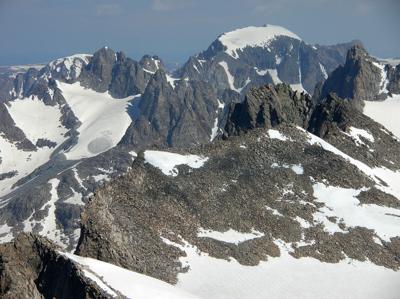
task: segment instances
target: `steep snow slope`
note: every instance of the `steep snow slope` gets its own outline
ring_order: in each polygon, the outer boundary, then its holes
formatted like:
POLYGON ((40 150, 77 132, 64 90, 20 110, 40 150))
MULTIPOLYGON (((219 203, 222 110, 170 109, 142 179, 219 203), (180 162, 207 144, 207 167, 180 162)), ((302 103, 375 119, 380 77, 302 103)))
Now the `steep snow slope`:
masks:
POLYGON ((388 97, 385 101, 365 101, 364 114, 375 120, 376 122, 380 123, 393 133, 396 137, 400 139, 400 117, 399 119, 400 111, 400 95, 393 95, 392 97, 388 97))
POLYGON ((107 293, 113 297, 117 296, 117 291, 128 298, 155 299, 193 299, 198 298, 176 287, 159 280, 134 272, 103 262, 89 258, 84 258, 76 255, 64 253, 64 255, 82 267, 83 272, 85 276, 93 281, 107 293))
POLYGON ((225 52, 234 58, 239 58, 238 50, 242 50, 247 47, 258 47, 267 48, 271 40, 272 40, 278 36, 285 36, 296 39, 300 40, 302 39, 292 32, 284 28, 279 26, 270 25, 266 25, 263 27, 258 27, 252 26, 239 29, 226 33, 219 37, 219 40, 226 48, 225 52))
POLYGON ((78 139, 78 143, 66 152, 67 159, 76 160, 95 156, 112 148, 120 141, 131 122, 131 119, 127 111, 129 103, 134 99, 138 99, 139 95, 133 96, 123 99, 113 99, 108 92, 104 93, 99 93, 81 86, 79 82, 72 84, 63 83, 58 81, 57 84, 70 107, 81 123, 78 129, 79 134, 78 139))

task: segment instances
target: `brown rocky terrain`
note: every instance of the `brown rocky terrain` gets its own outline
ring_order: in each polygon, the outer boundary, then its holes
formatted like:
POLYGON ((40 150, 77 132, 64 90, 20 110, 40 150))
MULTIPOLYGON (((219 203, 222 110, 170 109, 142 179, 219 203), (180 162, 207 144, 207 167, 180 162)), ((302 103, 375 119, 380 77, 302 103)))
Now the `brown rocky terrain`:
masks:
POLYGON ((284 86, 267 86, 251 93, 242 104, 232 108, 226 131, 233 132, 222 140, 190 150, 178 150, 182 154, 194 154, 209 158, 204 166, 196 170, 186 166, 178 166, 179 175, 175 177, 168 176, 147 162, 143 154, 139 154, 127 174, 98 189, 82 215, 82 231, 77 250, 78 254, 102 260, 170 282, 176 282, 177 273, 188 270, 178 259, 186 253, 165 241, 185 242, 214 257, 225 259, 233 258, 243 265, 256 265, 261 261, 281 255, 276 241, 281 240, 291 248, 291 254, 296 257, 310 256, 325 262, 334 263, 347 258, 363 261, 367 260, 395 270, 399 269, 400 237, 383 240, 373 229, 361 226, 348 225, 345 219, 327 216, 328 221, 339 226, 342 231, 328 232, 324 224, 316 220, 316 215, 326 207, 316 196, 316 187, 319 183, 339 188, 364 190, 358 197, 361 205, 371 203, 383 207, 399 207, 399 199, 381 190, 382 185, 355 164, 349 162, 344 153, 373 167, 381 164, 386 159, 392 159, 391 169, 396 170, 400 168, 397 154, 400 144, 393 136, 382 131, 381 126, 362 114, 350 104, 334 96, 329 97, 324 107, 311 109, 318 112, 319 118, 312 114, 303 113, 310 99, 306 96, 295 94, 284 86), (263 236, 235 245, 198 235, 203 229, 222 232, 232 229, 241 232, 259 231, 263 236), (359 145, 346 133, 346 129, 366 124, 376 142, 366 142, 358 151, 353 149, 359 145), (310 142, 310 135, 298 125, 304 126, 334 144, 336 149, 332 150, 320 143, 310 142), (270 121, 271 117, 257 117, 269 109, 263 109, 268 105, 276 108, 275 121, 270 121), (301 109, 283 109, 289 98, 301 109), (370 156, 360 154, 368 149, 367 145, 372 147, 377 153, 370 156), (387 150, 383 156, 378 155, 383 149, 387 150), (345 152, 337 155, 336 150, 345 152))

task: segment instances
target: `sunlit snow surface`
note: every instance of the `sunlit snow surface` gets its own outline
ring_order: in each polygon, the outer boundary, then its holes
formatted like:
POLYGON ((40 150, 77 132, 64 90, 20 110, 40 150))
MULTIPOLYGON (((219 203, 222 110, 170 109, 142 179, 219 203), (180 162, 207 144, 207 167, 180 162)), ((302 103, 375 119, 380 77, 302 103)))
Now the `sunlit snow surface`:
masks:
POLYGON ((383 191, 384 192, 392 195, 399 199, 400 199, 400 171, 393 171, 384 167, 378 167, 372 168, 362 162, 351 157, 338 149, 324 140, 306 131, 302 128, 299 127, 297 128, 307 134, 308 142, 313 145, 319 145, 324 149, 337 155, 340 156, 350 163, 356 167, 363 173, 371 178, 376 183, 375 187, 383 191))
POLYGON ((315 196, 319 202, 322 202, 326 205, 318 210, 320 211, 316 213, 316 220, 322 222, 328 232, 333 233, 338 231, 342 232, 338 225, 328 220, 328 217, 336 217, 348 227, 365 227, 374 230, 379 237, 386 241, 390 241, 390 238, 400 236, 400 210, 373 204, 360 204, 360 201, 356 198, 362 190, 349 189, 326 185, 322 183, 318 183, 313 186, 315 196))
POLYGON ((269 298, 355 298, 372 298, 393 299, 398 298, 400 273, 368 262, 359 262, 348 259, 336 264, 323 263, 313 258, 305 258, 297 259, 291 256, 281 242, 275 241, 281 250, 281 256, 276 258, 269 257, 267 261, 262 261, 256 266, 246 266, 239 264, 233 257, 229 260, 217 259, 199 251, 197 247, 188 244, 185 240, 181 240, 184 245, 172 242, 166 238, 162 238, 166 244, 177 247, 186 252, 187 256, 180 259, 181 263, 190 267, 188 272, 179 274, 177 287, 185 290, 202 298, 213 299, 231 298, 235 299, 250 298, 254 299, 269 298))
POLYGON ((388 97, 385 101, 365 101, 363 113, 384 126, 389 130, 400 140, 400 95, 393 95, 392 97, 388 97))
POLYGON ((225 52, 234 58, 239 58, 238 50, 242 50, 247 47, 267 47, 272 40, 279 36, 284 36, 296 39, 301 40, 297 35, 290 31, 282 27, 278 26, 270 25, 266 25, 265 27, 259 27, 251 26, 239 29, 226 33, 219 37, 219 40, 226 48, 225 52))
POLYGON ((209 238, 220 241, 228 243, 236 244, 237 245, 245 241, 250 240, 264 236, 264 234, 260 232, 254 230, 250 233, 246 233, 235 231, 237 230, 229 229, 228 231, 222 232, 212 230, 208 230, 201 228, 198 233, 197 236, 201 238, 209 238))
POLYGON ((81 257, 76 255, 65 253, 61 253, 79 265, 82 269, 85 276, 94 282, 108 294, 115 298, 118 292, 127 297, 134 299, 138 298, 143 299, 192 299, 199 298, 182 290, 177 287, 151 277, 131 271, 118 267, 114 265, 93 259, 81 257))
POLYGON ((268 134, 269 138, 273 139, 277 139, 283 141, 285 141, 290 140, 288 138, 277 130, 273 129, 269 129, 268 132, 268 134))
POLYGON ((361 145, 365 143, 359 138, 362 137, 367 140, 371 142, 374 142, 374 138, 372 134, 365 130, 356 128, 354 127, 350 127, 349 129, 349 133, 345 133, 353 139, 357 145, 361 145))
POLYGON ((175 176, 179 175, 176 166, 181 165, 186 165, 192 168, 201 168, 208 159, 208 158, 195 155, 183 155, 169 152, 146 150, 144 154, 145 161, 155 167, 159 168, 165 175, 175 176))
POLYGON ((81 73, 83 67, 89 63, 89 59, 93 56, 90 54, 76 54, 71 56, 60 58, 49 63, 48 67, 49 66, 52 71, 56 71, 57 73, 64 72, 66 79, 75 79, 79 77, 81 73))
POLYGON ((95 156, 112 148, 119 142, 125 133, 131 122, 131 119, 127 111, 129 103, 134 99, 139 97, 139 95, 121 99, 112 98, 108 92, 103 93, 99 93, 81 86, 79 82, 72 84, 63 83, 58 81, 57 84, 61 91, 65 99, 75 115, 81 123, 78 129, 79 134, 78 139, 78 143, 65 153, 68 160, 76 160, 95 156))
POLYGON ((65 139, 64 135, 67 131, 67 129, 61 125, 61 119, 62 115, 58 103, 53 106, 45 105, 43 101, 34 96, 22 99, 18 99, 9 103, 9 107, 6 106, 17 127, 19 127, 25 134, 28 139, 34 144, 36 143, 39 138, 47 139, 59 144, 65 139))
POLYGON ((234 86, 235 78, 231 73, 228 66, 227 62, 223 61, 222 60, 219 64, 224 70, 226 74, 228 82, 230 89, 237 92, 237 93, 241 93, 242 90, 251 82, 249 78, 248 78, 243 86, 239 88, 237 88, 234 86))
MULTIPOLYGON (((59 145, 66 140, 65 133, 67 133, 67 129, 61 125, 60 119, 62 115, 60 111, 61 107, 57 104, 53 106, 46 105, 35 96, 27 98, 17 99, 11 102, 6 106, 10 115, 13 119, 16 126, 22 130, 27 138, 34 144, 41 138, 47 139, 59 145)), ((3 136, 0 136, 0 156, 1 160, 0 167, 0 173, 6 173, 12 171, 18 171, 17 175, 0 181, 0 196, 3 196, 10 192, 13 185, 20 179, 33 172, 34 170, 48 161, 55 148, 50 148, 46 146, 33 151, 25 151, 17 148, 16 144, 12 143, 3 136)))
POLYGON ((24 232, 31 232, 37 223, 41 224, 43 228, 39 233, 40 235, 45 236, 59 244, 61 244, 56 236, 58 232, 56 228, 56 218, 55 211, 56 207, 55 204, 58 200, 57 189, 60 181, 55 178, 48 182, 51 186, 50 193, 51 197, 49 201, 44 204, 39 211, 45 211, 47 208, 47 215, 43 220, 38 221, 33 218, 33 213, 28 219, 24 221, 23 226, 24 224, 24 232))

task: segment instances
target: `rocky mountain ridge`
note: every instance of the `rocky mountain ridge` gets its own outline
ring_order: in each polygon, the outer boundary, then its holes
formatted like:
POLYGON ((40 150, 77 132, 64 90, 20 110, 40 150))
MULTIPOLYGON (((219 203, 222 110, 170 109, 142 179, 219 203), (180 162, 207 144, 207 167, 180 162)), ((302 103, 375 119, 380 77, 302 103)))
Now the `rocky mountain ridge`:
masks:
POLYGON ((323 98, 331 92, 336 92, 341 98, 355 99, 359 101, 382 101, 394 94, 400 94, 400 65, 394 66, 390 64, 384 64, 369 55, 363 47, 355 46, 347 53, 346 61, 344 65, 339 67, 333 72, 329 76, 322 86, 320 94, 315 96, 323 98))
MULTIPOLYGON (((40 70, 32 69, 13 78, 1 78, 0 99, 1 158, 0 187, 2 201, 0 208, 0 236, 3 241, 8 241, 22 231, 39 233, 70 249, 74 248, 79 236, 79 215, 88 199, 99 185, 126 172, 130 167, 137 152, 153 147, 164 148, 188 148, 208 143, 224 133, 225 124, 231 122, 229 115, 230 107, 244 100, 253 85, 284 81, 292 85, 298 84, 299 68, 304 78, 310 76, 317 80, 323 77, 322 69, 317 61, 326 67, 327 72, 344 61, 346 50, 356 42, 334 46, 310 46, 291 34, 287 35, 277 34, 273 38, 268 37, 261 46, 257 44, 236 50, 237 57, 228 54, 219 38, 208 50, 189 60, 175 75, 167 74, 159 57, 145 56, 139 61, 135 61, 106 47, 91 55, 81 54, 53 61, 40 70), (248 78, 251 82, 242 90, 241 80, 245 83, 248 78), (279 81, 270 78, 276 71, 279 81), (36 113, 26 115, 27 109, 36 113), (31 122, 36 124, 32 130, 31 122)), ((295 121, 290 117, 296 115, 296 123, 302 126, 311 121, 311 113, 315 108, 316 99, 290 91, 286 104, 279 103, 287 108, 295 99, 300 98, 295 109, 286 110, 273 105, 260 103, 261 107, 269 107, 270 111, 259 112, 257 106, 248 118, 258 126, 270 122, 295 121), (280 113, 276 118, 274 114, 279 109, 280 113)), ((269 26, 259 29, 263 34, 272 32, 269 26)), ((235 125, 226 130, 243 130, 235 125)), ((289 88, 282 85, 276 92, 289 88)), ((312 86, 303 79, 302 84, 312 86)), ((272 28, 280 33, 281 28, 272 28)))
MULTIPOLYGON (((226 288, 216 290, 210 270, 219 272, 235 263, 240 276, 259 271, 257 275, 267 275, 267 266, 279 260, 290 259, 290 265, 311 258, 322 265, 352 263, 351 267, 361 267, 367 259, 371 264, 371 272, 382 271, 390 284, 383 294, 392 294, 399 267, 399 247, 398 222, 400 190, 396 182, 400 179, 399 141, 382 126, 366 116, 349 101, 330 94, 323 101, 315 102, 309 95, 292 90, 289 85, 268 85, 250 91, 242 103, 231 104, 228 108, 224 137, 209 144, 166 152, 148 150, 139 152, 125 174, 97 189, 85 208, 81 221, 81 232, 76 252, 80 256, 93 258, 172 283, 195 295, 208 296, 198 290, 199 285, 205 285, 217 295, 230 289, 237 295, 242 294, 235 279, 227 280, 226 288), (343 207, 337 203, 337 198, 343 198, 343 207)), ((260 291, 258 284, 253 283, 254 290, 260 291)), ((363 287, 353 291, 371 287, 364 283, 363 287)))

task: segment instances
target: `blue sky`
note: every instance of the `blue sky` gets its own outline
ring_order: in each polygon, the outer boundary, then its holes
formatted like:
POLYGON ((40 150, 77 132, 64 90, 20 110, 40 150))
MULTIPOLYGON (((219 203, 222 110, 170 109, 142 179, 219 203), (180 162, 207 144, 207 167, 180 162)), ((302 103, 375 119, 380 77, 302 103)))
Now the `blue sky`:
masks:
POLYGON ((250 25, 274 24, 284 26, 299 35, 305 41, 309 43, 331 44, 356 39, 362 40, 368 51, 373 55, 384 57, 400 56, 400 0, 282 0, 278 1, 258 0, 128 0, 0 0, 0 65, 5 65, 43 62, 75 53, 90 53, 105 45, 117 50, 124 50, 130 57, 138 58, 145 54, 156 54, 166 61, 185 61, 188 57, 206 48, 219 34, 233 29, 250 25))

